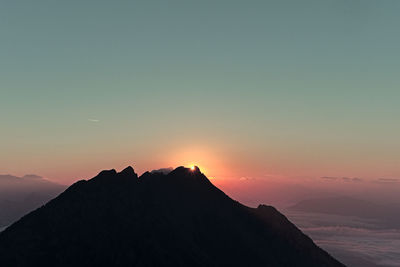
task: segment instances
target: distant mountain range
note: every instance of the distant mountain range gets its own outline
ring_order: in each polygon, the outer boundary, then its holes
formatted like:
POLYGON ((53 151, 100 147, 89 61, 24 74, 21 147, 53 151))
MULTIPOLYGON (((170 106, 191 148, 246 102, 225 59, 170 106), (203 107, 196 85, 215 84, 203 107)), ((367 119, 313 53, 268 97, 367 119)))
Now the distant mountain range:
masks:
POLYGON ((306 212, 332 214, 346 216, 353 216, 363 218, 379 220, 386 227, 388 227, 400 229, 400 215, 398 212, 398 204, 378 204, 373 202, 345 196, 338 197, 318 198, 305 199, 288 208, 291 210, 306 212))
POLYGON ((79 181, 42 207, 30 213, 0 233, 0 266, 286 266, 290 267, 301 266, 344 266, 316 245, 284 216, 271 206, 260 205, 256 208, 249 208, 230 198, 212 184, 200 171, 197 167, 193 170, 179 166, 170 172, 146 172, 139 179, 131 166, 118 173, 114 170, 102 171, 93 179, 79 181))
POLYGON ((36 175, 26 175, 22 177, 18 177, 10 175, 0 175, 0 231, 4 227, 14 222, 27 213, 41 206, 62 192, 67 187, 62 185, 51 182, 36 175))

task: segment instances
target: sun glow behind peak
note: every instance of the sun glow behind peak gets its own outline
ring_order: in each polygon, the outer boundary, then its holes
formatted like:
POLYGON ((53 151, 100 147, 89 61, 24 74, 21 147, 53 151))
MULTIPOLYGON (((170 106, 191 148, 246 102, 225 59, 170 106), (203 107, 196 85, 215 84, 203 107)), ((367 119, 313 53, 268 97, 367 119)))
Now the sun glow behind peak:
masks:
POLYGON ((208 177, 212 176, 218 179, 223 179, 231 176, 231 169, 226 166, 230 165, 224 160, 227 153, 221 149, 217 149, 217 146, 212 146, 208 144, 192 144, 183 146, 178 149, 171 149, 170 153, 164 155, 165 159, 164 161, 159 163, 158 165, 171 166, 185 166, 187 170, 194 173, 194 172, 198 171, 208 177))

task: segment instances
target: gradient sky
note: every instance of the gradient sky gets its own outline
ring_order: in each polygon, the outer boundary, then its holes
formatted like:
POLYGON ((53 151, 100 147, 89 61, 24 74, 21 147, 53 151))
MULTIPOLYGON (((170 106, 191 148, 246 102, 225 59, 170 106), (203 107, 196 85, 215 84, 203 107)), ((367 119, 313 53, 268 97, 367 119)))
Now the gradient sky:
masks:
POLYGON ((35 173, 63 183, 92 176, 102 169, 117 168, 132 164, 139 173, 149 169, 181 165, 198 164, 209 176, 239 178, 244 176, 309 177, 332 176, 360 177, 368 179, 400 177, 400 16, 400 1, 320 1, 83 1, 4 1, 0 5, 0 173, 24 174, 35 173))

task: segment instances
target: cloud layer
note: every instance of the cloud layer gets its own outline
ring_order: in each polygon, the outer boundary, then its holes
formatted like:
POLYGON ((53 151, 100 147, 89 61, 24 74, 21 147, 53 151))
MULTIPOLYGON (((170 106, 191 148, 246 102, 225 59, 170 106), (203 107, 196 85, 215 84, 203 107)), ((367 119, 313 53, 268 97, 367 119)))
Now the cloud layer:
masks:
POLYGON ((354 267, 381 267, 385 266, 389 267, 400 266, 400 230, 382 228, 377 221, 345 216, 326 215, 286 211, 285 214, 320 246, 347 265, 354 267))

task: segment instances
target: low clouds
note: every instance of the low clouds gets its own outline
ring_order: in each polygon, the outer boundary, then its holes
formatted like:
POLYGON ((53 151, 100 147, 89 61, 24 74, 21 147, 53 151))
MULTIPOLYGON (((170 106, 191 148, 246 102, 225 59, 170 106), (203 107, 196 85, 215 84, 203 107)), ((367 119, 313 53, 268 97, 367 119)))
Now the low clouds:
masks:
POLYGON ((362 178, 356 177, 343 177, 327 176, 324 176, 320 177, 321 179, 328 180, 338 181, 351 182, 362 182, 363 180, 362 178))
POLYGON ((381 183, 395 183, 399 182, 399 179, 395 178, 378 178, 376 181, 376 182, 381 183))
POLYGON ((346 216, 325 215, 323 216, 317 214, 298 212, 296 213, 284 212, 288 217, 308 235, 321 247, 348 266, 359 267, 383 267, 400 266, 400 252, 398 248, 400 247, 400 230, 388 229, 376 223, 377 221, 346 216))
POLYGON ((325 176, 320 177, 323 179, 332 180, 337 180, 338 178, 339 177, 325 176))
POLYGON ((400 246, 400 232, 396 230, 386 229, 380 230, 360 228, 355 228, 343 226, 337 226, 333 227, 314 227, 302 229, 315 240, 318 245, 330 252, 334 256, 340 259, 346 264, 350 266, 400 266, 400 252, 398 249, 400 246))
POLYGON ((93 119, 89 118, 88 120, 89 122, 93 122, 96 123, 101 121, 97 119, 93 119))
POLYGON ((363 180, 365 179, 358 177, 346 177, 328 176, 323 176, 319 178, 326 181, 331 181, 354 182, 359 182, 368 181, 373 183, 386 184, 390 184, 399 183, 400 181, 400 179, 398 178, 383 178, 367 179, 363 180))

